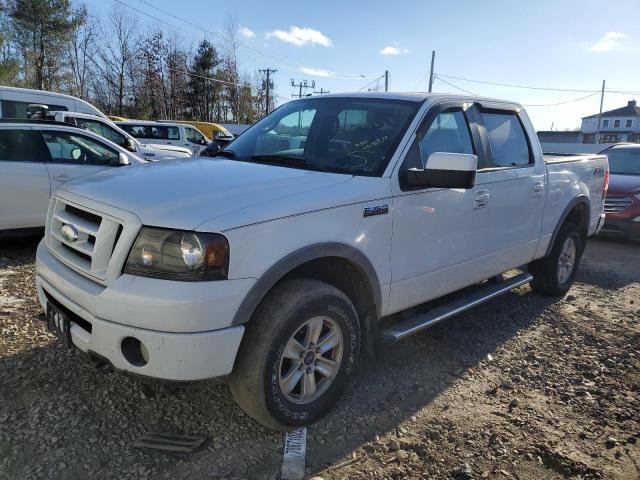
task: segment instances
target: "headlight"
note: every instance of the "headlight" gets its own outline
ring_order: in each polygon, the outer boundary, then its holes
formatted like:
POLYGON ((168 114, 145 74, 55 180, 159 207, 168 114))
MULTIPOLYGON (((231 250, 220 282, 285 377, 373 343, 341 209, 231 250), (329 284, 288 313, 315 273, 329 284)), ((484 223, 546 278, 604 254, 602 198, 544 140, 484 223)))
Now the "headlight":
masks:
POLYGON ((138 236, 130 253, 123 272, 134 275, 181 281, 198 281, 226 279, 228 274, 229 254, 229 248, 227 239, 221 235, 208 233, 180 231, 149 227, 143 227, 138 236))

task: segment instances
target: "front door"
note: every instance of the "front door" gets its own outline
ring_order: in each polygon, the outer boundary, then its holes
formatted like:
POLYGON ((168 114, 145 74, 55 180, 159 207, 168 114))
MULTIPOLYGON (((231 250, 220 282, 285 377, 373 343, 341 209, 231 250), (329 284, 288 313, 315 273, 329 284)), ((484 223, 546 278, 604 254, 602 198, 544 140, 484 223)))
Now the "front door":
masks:
POLYGON ((81 133, 50 129, 41 131, 51 156, 51 160, 46 165, 51 181, 51 189, 53 193, 61 185, 69 181, 86 176, 118 166, 119 162, 119 152, 107 145, 81 133))
POLYGON ((394 219, 391 256, 392 274, 389 313, 397 312, 463 287, 487 277, 492 269, 487 257, 492 251, 495 232, 492 231, 487 191, 488 176, 484 171, 488 165, 475 120, 474 107, 469 104, 447 102, 431 108, 415 137, 397 173, 399 182, 394 183, 394 219), (464 153, 478 155, 478 170, 474 187, 470 189, 453 189, 431 188, 413 190, 404 184, 404 172, 411 167, 423 168, 429 155, 435 152, 464 153))
POLYGON ((50 195, 50 189, 49 178, 44 161, 48 157, 48 153, 38 133, 30 129, 22 129, 0 128, 0 230, 40 227, 44 226, 50 195))

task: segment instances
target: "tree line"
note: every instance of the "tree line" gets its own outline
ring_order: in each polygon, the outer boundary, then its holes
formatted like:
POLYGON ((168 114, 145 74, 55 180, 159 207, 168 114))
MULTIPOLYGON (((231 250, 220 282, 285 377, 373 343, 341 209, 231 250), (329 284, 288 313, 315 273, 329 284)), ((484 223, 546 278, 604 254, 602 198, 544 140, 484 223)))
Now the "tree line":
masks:
POLYGON ((73 6, 69 0, 0 0, 0 85, 40 89, 69 94, 87 100, 106 113, 130 118, 192 120, 229 123, 253 123, 266 113, 266 86, 257 74, 240 73, 238 62, 238 23, 231 17, 227 19, 224 32, 217 42, 205 37, 195 45, 191 45, 177 33, 164 30, 158 25, 144 27, 136 16, 117 4, 105 17, 97 17, 83 4, 73 6))

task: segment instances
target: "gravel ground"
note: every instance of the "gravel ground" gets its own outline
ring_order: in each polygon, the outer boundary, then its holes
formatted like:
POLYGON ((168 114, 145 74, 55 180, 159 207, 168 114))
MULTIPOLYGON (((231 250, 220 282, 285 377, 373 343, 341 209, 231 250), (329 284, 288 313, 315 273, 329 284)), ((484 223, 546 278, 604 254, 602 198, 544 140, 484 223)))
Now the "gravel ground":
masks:
MULTIPOLYGON (((562 301, 534 295, 527 286, 400 343, 385 347, 377 359, 365 361, 346 395, 326 418, 308 429, 307 474, 327 479, 472 478, 511 478, 520 479, 583 478, 640 479, 640 245, 598 239, 590 241, 574 288, 562 301)), ((235 405, 224 383, 204 382, 181 388, 160 388, 92 365, 81 352, 67 352, 46 332, 33 286, 35 238, 0 242, 0 479, 157 478, 278 478, 282 457, 283 436, 258 426, 235 405), (148 430, 202 434, 208 438, 206 445, 194 454, 179 454, 132 448, 133 440, 148 430)))

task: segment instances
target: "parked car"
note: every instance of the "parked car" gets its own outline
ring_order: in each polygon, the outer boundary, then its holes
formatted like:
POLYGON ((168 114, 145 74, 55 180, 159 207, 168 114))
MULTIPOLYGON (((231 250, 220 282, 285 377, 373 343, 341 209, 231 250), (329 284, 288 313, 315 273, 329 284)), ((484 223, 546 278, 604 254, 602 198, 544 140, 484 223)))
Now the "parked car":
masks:
POLYGON ((147 163, 134 154, 129 152, 105 138, 79 128, 54 122, 40 121, 15 121, 0 120, 0 234, 25 233, 32 229, 40 229, 44 226, 47 209, 51 195, 59 186, 68 181, 120 166, 147 163))
POLYGON ((168 122, 179 123, 193 126, 195 128, 209 139, 213 140, 224 139, 233 139, 234 135, 229 132, 229 130, 220 124, 209 122, 204 122, 189 120, 178 120, 176 121, 164 120, 164 122, 168 122))
POLYGON ((110 120, 89 114, 83 114, 75 112, 48 112, 45 118, 58 122, 62 122, 77 126, 86 129, 103 137, 140 156, 149 161, 156 161, 169 160, 181 158, 187 158, 192 156, 191 150, 178 146, 162 144, 143 144, 110 120))
POLYGON ((229 375, 230 390, 243 409, 264 425, 284 430, 311 423, 329 410, 348 385, 362 352, 373 352, 376 339, 393 342, 528 282, 540 294, 561 296, 571 288, 588 235, 596 234, 604 221, 603 202, 608 167, 606 156, 544 156, 528 116, 517 103, 456 95, 365 93, 304 98, 286 103, 243 133, 214 161, 195 158, 179 162, 149 164, 126 172, 116 171, 63 186, 50 202, 45 238, 37 248, 37 293, 50 327, 64 342, 124 371, 158 379, 188 381, 229 375), (414 307, 455 292, 457 298, 425 312, 414 307), (62 236, 61 231, 83 225, 82 235, 76 241, 62 236), (380 319, 404 318, 383 327, 380 319), (96 238, 95 247, 87 247, 88 234, 96 238), (520 273, 502 278, 501 274, 519 268, 520 273))
POLYGON ((610 178, 609 189, 605 204, 606 220, 601 232, 606 235, 626 238, 634 240, 640 240, 640 144, 622 144, 610 147, 601 153, 607 155, 610 167, 610 178))
POLYGON ((116 122, 117 125, 144 144, 156 144, 177 145, 185 147, 191 150, 192 154, 196 155, 208 145, 210 141, 204 134, 192 126, 176 123, 149 121, 128 120, 123 122, 116 122))
POLYGON ((75 97, 58 93, 46 91, 12 87, 0 86, 0 118, 5 119, 29 119, 29 104, 45 105, 51 111, 68 111, 91 114, 103 118, 107 117, 92 105, 85 101, 75 97))

